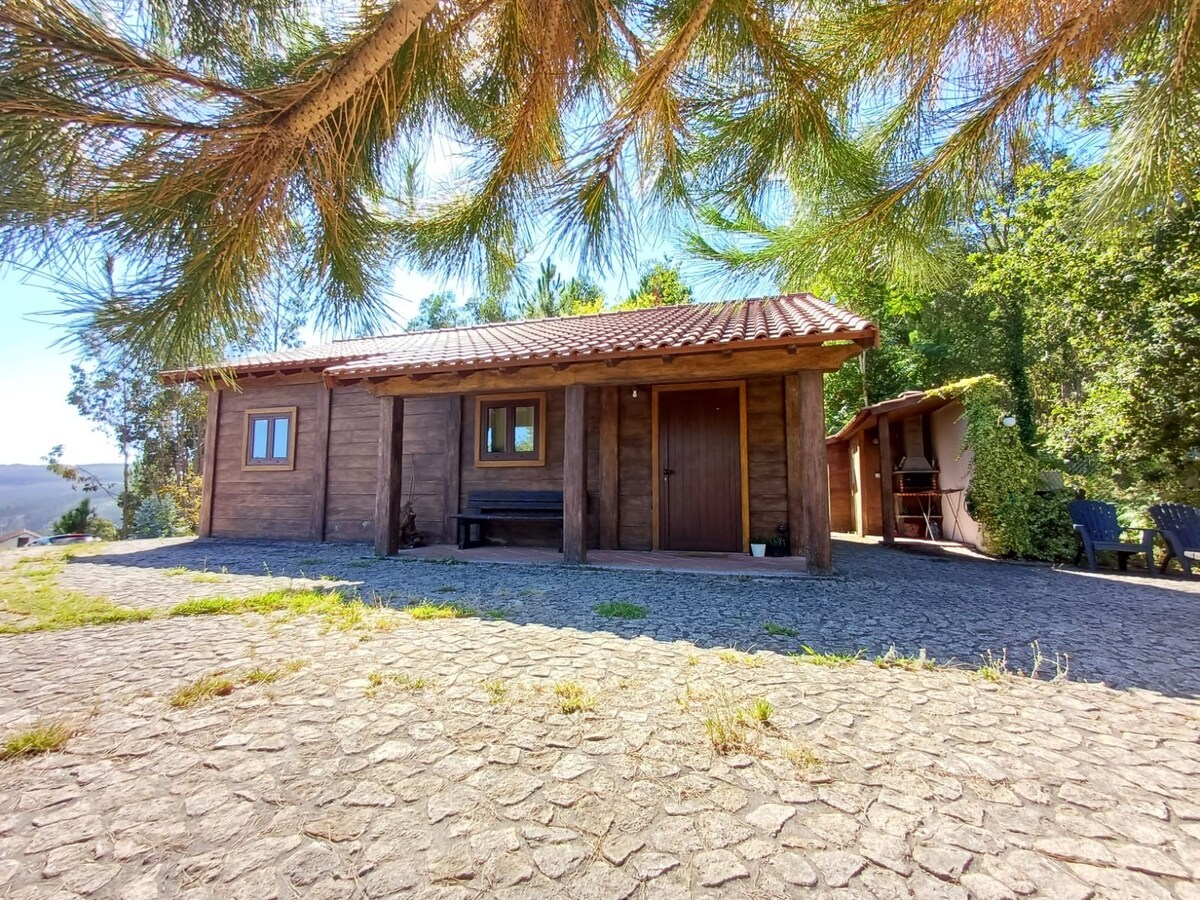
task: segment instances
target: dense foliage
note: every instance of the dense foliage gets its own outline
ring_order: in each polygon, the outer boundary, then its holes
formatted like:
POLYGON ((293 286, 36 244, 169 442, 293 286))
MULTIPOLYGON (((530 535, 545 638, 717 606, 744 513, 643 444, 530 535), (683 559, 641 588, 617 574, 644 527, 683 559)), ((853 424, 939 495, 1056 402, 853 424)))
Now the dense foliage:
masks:
POLYGON ((83 498, 76 506, 71 508, 52 524, 51 529, 52 534, 91 534, 106 540, 116 539, 118 535, 116 526, 109 520, 99 515, 88 498, 83 498))
MULTIPOLYGON (((1040 468, 1064 470, 1069 484, 1138 512, 1157 499, 1200 504, 1200 399, 1194 385, 1200 366, 1200 214, 1193 208, 1167 216, 1148 211, 1101 228, 1085 225, 1098 172, 1059 160, 1019 171, 1010 190, 986 204, 960 236, 960 266, 954 277, 925 292, 891 286, 868 277, 814 282, 881 325, 881 346, 828 378, 827 415, 831 429, 840 426, 861 405, 975 375, 996 374, 1005 385, 1005 412, 1017 417, 1019 442, 1037 457, 1040 468)), ((1007 546, 1026 547, 1023 535, 1004 537, 1007 546)))
POLYGON ((383 315, 391 266, 399 259, 443 273, 470 273, 491 291, 515 273, 533 244, 548 243, 598 267, 619 268, 633 258, 632 239, 706 203, 725 216, 762 213, 776 187, 795 190, 804 211, 831 212, 839 228, 813 235, 803 214, 792 223, 791 251, 816 258, 836 257, 882 271, 928 252, 944 222, 985 199, 995 178, 1037 154, 1041 125, 1061 126, 1069 104, 1086 95, 1090 111, 1070 124, 1107 132, 1100 196, 1113 209, 1168 208, 1195 191, 1200 76, 1195 6, 1190 0, 973 2, 969 0, 737 0, 402 0, 361 4, 316 4, 292 0, 25 0, 0 4, 0 253, 72 265, 82 244, 113 251, 127 263, 115 296, 97 295, 79 307, 85 327, 170 363, 207 361, 260 324, 273 299, 268 287, 281 273, 314 289, 321 324, 350 329, 370 327, 383 315), (859 236, 876 244, 863 255, 859 236))

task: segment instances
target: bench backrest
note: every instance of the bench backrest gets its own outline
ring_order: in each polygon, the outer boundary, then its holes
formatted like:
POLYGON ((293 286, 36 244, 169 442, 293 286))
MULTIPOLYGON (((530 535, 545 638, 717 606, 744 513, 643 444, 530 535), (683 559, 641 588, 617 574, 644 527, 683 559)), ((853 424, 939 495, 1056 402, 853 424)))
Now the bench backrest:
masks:
POLYGON ((479 490, 468 492, 468 507, 482 514, 500 512, 532 512, 563 513, 563 491, 515 491, 479 490))
POLYGON ((1091 540, 1099 542, 1121 542, 1121 527, 1118 520, 1117 510, 1114 505, 1100 501, 1090 500, 1074 500, 1069 505, 1069 512, 1074 524, 1085 528, 1091 540))
POLYGON ((1167 503, 1149 507, 1150 514, 1159 530, 1175 532, 1186 548, 1200 549, 1200 509, 1182 504, 1167 503))

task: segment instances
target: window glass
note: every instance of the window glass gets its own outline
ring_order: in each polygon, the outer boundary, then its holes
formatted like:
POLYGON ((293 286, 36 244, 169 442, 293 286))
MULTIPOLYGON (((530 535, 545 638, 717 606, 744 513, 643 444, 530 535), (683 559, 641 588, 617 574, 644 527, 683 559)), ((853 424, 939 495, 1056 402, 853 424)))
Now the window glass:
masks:
POLYGON ((515 410, 514 451, 519 452, 532 452, 535 447, 535 407, 531 405, 518 405, 515 410))
POLYGON ((275 417, 272 439, 273 443, 271 456, 276 459, 286 460, 288 456, 289 444, 289 433, 290 419, 286 417, 275 417))
POLYGON ((260 418, 251 420, 252 428, 252 442, 251 457, 254 459, 261 459, 266 458, 268 445, 268 434, 269 420, 260 418))
POLYGON ((507 440, 507 409, 503 407, 489 407, 487 411, 487 435, 485 447, 487 453, 508 453, 507 440))

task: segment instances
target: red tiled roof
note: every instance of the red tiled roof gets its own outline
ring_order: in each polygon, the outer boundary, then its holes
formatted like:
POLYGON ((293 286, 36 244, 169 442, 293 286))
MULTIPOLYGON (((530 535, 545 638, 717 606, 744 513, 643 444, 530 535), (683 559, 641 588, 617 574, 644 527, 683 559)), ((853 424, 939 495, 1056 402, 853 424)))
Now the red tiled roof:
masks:
POLYGON ((710 346, 716 348, 760 343, 811 344, 833 339, 875 338, 877 326, 849 311, 804 293, 776 297, 631 310, 567 317, 527 320, 342 341, 229 361, 226 365, 235 372, 322 367, 330 377, 341 378, 390 373, 424 372, 495 365, 501 363, 534 364, 586 357, 604 358, 710 346))

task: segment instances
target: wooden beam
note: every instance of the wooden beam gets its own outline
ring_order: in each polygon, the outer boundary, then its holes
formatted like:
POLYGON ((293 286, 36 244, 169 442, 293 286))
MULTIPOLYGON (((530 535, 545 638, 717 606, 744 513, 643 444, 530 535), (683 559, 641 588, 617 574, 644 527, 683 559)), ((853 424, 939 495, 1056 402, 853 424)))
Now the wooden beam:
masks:
POLYGON ((404 406, 403 397, 389 396, 380 399, 379 426, 378 470, 375 521, 375 551, 378 556, 393 556, 398 550, 401 503, 404 406))
POLYGON ((327 501, 328 467, 332 394, 332 390, 319 383, 317 387, 317 411, 314 429, 316 437, 316 452, 312 474, 311 494, 312 498, 310 534, 312 541, 325 541, 327 501))
POLYGON ((443 488, 443 506, 444 510, 443 533, 443 541, 455 542, 457 529, 457 520, 450 517, 459 512, 461 476, 461 447, 463 398, 459 395, 452 395, 446 398, 445 449, 443 488))
POLYGON ((204 454, 202 466, 202 491, 199 530, 199 537, 211 537, 219 428, 219 422, 222 391, 214 390, 207 393, 207 416, 205 434, 204 454))
POLYGON ((832 567, 832 553, 830 517, 828 467, 825 438, 825 417, 822 373, 807 371, 797 375, 800 405, 800 472, 803 497, 804 543, 809 572, 828 572, 832 567))
POLYGON ((878 436, 879 488, 881 503, 883 542, 889 545, 894 543, 896 527, 892 472, 893 468, 890 433, 890 424, 888 416, 885 412, 877 417, 878 436))
MULTIPOLYGON (((669 364, 656 357, 627 359, 614 368, 603 361, 581 362, 556 372, 551 365, 536 365, 474 371, 470 384, 471 392, 510 392, 516 390, 538 390, 576 385, 649 385, 660 383, 739 379, 765 375, 783 375, 804 370, 835 371, 848 359, 863 352, 855 343, 826 346, 801 347, 793 354, 782 348, 736 352, 728 360, 719 352, 677 354, 669 364)), ((369 389, 378 396, 393 395, 413 396, 464 392, 463 372, 432 374, 428 379, 415 383, 406 375, 373 379, 369 389)))
POLYGON ((600 392, 599 461, 599 546, 603 549, 617 549, 619 540, 619 398, 620 387, 604 386, 600 392))
POLYGON ((586 562, 587 543, 586 444, 586 388, 582 385, 572 385, 566 388, 566 406, 564 428, 563 484, 564 500, 563 549, 564 563, 579 564, 586 562))
POLYGON ((800 379, 798 374, 791 374, 784 377, 784 407, 786 447, 787 494, 786 501, 791 554, 797 556, 806 554, 806 527, 805 523, 801 441, 802 437, 800 379))

